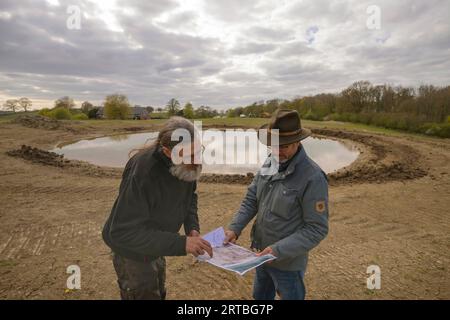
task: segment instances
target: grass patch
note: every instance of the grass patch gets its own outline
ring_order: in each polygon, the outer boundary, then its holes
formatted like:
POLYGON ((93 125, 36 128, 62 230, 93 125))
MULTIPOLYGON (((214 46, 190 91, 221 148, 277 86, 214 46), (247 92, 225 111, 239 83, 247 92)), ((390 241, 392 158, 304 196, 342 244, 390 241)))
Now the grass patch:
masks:
POLYGON ((13 260, 0 260, 0 267, 13 267, 19 264, 19 263, 13 260))
MULTIPOLYGON (((302 126, 309 128, 326 128, 347 131, 360 131, 370 133, 374 133, 400 137, 401 136, 409 136, 432 139, 436 139, 436 137, 431 137, 423 134, 391 129, 358 123, 335 121, 321 121, 303 120, 302 118, 302 126)), ((245 128, 258 128, 271 120, 267 118, 209 118, 205 119, 192 119, 192 121, 202 121, 203 126, 237 126, 245 128)), ((167 119, 133 120, 121 120, 92 119, 88 120, 76 120, 91 127, 106 128, 112 127, 135 126, 158 125, 165 123, 167 119)), ((29 112, 17 112, 14 114, 0 115, 0 123, 12 120, 20 115, 27 114, 37 114, 38 111, 33 111, 29 112)), ((71 120, 61 120, 69 123, 71 120)))

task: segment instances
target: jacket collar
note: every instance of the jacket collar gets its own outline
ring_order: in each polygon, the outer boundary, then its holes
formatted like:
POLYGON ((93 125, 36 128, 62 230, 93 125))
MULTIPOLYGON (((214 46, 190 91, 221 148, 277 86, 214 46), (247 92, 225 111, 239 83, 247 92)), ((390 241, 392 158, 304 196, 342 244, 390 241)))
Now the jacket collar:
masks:
POLYGON ((285 172, 286 175, 288 175, 295 171, 296 166, 305 160, 307 155, 302 144, 299 147, 300 149, 296 154, 288 166, 288 167, 285 172))

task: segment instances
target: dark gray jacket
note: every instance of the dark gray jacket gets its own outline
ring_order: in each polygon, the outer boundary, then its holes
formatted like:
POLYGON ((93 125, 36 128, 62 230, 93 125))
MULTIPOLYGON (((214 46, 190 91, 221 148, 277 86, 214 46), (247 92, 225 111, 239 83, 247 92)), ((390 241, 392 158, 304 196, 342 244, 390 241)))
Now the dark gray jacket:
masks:
MULTIPOLYGON (((308 252, 317 245, 328 234, 328 184, 326 175, 315 162, 308 157, 302 146, 290 163, 285 171, 270 175, 262 175, 260 170, 251 184, 239 210, 228 228, 239 235, 246 225, 256 216, 255 222, 252 229, 252 247, 261 250, 270 246, 278 258, 270 265, 282 270, 298 270, 305 271, 308 258, 308 252)), ((266 161, 264 166, 268 166, 271 161, 266 161)))
POLYGON ((140 152, 132 157, 128 162, 124 170, 118 196, 114 204, 109 217, 103 229, 103 238, 106 244, 116 253, 127 258, 139 261, 149 261, 160 256, 170 256, 185 255, 186 237, 178 234, 180 228, 184 224, 186 234, 193 230, 199 231, 199 226, 197 212, 197 205, 196 182, 183 182, 175 177, 168 171, 172 163, 159 149, 152 148, 140 152))

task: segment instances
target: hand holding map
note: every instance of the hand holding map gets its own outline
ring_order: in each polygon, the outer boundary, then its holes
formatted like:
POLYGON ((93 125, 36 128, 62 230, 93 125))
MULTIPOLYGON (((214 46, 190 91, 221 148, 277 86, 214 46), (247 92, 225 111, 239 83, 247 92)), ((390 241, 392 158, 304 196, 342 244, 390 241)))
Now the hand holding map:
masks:
POLYGON ((239 275, 243 275, 248 271, 268 261, 276 259, 274 255, 270 254, 262 256, 258 256, 253 252, 240 246, 230 243, 224 245, 225 234, 224 229, 220 227, 203 236, 203 239, 207 240, 211 245, 213 249, 213 258, 211 258, 206 254, 197 257, 198 260, 207 262, 220 268, 238 273, 239 275))

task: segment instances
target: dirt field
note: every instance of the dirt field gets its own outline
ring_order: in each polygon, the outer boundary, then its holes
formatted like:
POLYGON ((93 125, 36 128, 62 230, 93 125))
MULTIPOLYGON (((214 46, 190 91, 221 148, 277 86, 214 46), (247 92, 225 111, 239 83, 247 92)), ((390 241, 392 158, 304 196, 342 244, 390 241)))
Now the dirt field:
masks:
MULTIPOLYGON (((330 233, 326 240, 311 252, 306 279, 307 299, 450 299, 450 141, 414 136, 393 136, 370 133, 346 132, 323 129, 323 125, 314 129, 314 133, 352 141, 364 151, 354 164, 330 177, 330 233), (381 289, 372 291, 366 288, 367 267, 373 264, 381 267, 381 289)), ((47 124, 35 127, 26 122, 12 123, 2 122, 0 129, 0 299, 119 299, 119 294, 108 248, 103 244, 100 232, 118 191, 120 172, 61 159, 50 159, 44 154, 25 148, 20 150, 22 144, 46 150, 58 143, 118 133, 157 129, 157 125, 137 122, 135 127, 117 122, 95 127, 87 122, 72 122, 65 124, 47 124), (66 267, 77 263, 81 269, 81 290, 66 291, 66 267)), ((169 257, 168 262, 167 286, 169 299, 251 299, 253 272, 241 277, 204 264, 194 263, 193 257, 169 257)), ((224 179, 207 177, 199 185, 199 213, 202 230, 207 231, 221 225, 226 226, 237 209, 246 191, 246 185, 242 183, 219 183, 224 179)), ((241 245, 249 245, 248 227, 239 241, 241 245)))

